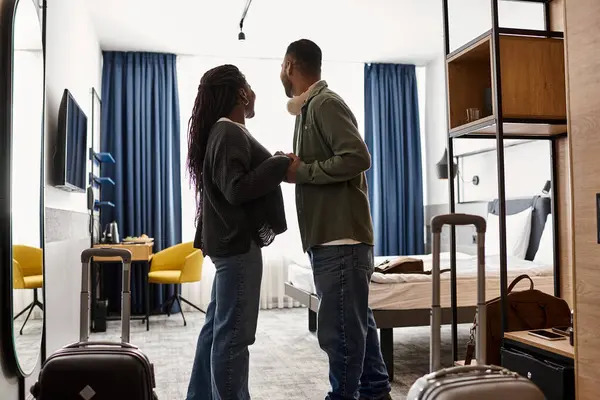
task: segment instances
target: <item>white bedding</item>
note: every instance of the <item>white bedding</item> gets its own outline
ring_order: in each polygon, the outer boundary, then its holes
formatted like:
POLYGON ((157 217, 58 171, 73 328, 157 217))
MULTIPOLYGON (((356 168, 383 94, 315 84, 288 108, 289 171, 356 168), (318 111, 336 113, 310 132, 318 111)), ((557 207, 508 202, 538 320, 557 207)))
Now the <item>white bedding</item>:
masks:
POLYGON ((316 288, 315 288, 312 270, 310 267, 302 266, 298 264, 291 264, 288 270, 288 282, 298 288, 310 293, 316 293, 316 288))
MULTIPOLYGON (((374 258, 375 266, 387 260, 393 260, 399 256, 378 256, 374 258)), ((295 259, 294 262, 297 266, 310 269, 311 267, 308 257, 306 260, 300 259, 295 259)), ((468 260, 475 256, 473 256, 465 253, 457 252, 456 255, 457 260, 468 260)), ((442 265, 445 260, 450 261, 450 252, 443 252, 440 254, 440 258, 442 265)), ((425 260, 431 260, 431 254, 427 255, 415 255, 407 256, 413 258, 417 258, 425 260)))
MULTIPOLYGON (((509 275, 520 274, 526 273, 531 276, 542 276, 554 274, 552 266, 540 264, 514 257, 508 256, 507 260, 509 275)), ((372 282, 381 283, 431 282, 431 276, 423 274, 385 274, 374 272, 372 282)), ((457 276, 460 278, 476 278, 477 274, 477 256, 463 253, 457 253, 456 257, 457 263, 457 276)), ((486 278, 496 277, 500 277, 500 264, 499 255, 486 256, 485 262, 486 266, 486 278)), ((412 255, 409 257, 424 260, 424 271, 430 271, 432 267, 432 254, 427 255, 412 255)), ((445 252, 440 255, 440 268, 445 269, 450 268, 450 252, 445 252)), ((394 260, 397 256, 389 257, 375 257, 375 266, 387 260, 394 260)), ((310 262, 304 263, 293 263, 292 265, 307 270, 311 270, 310 262)), ((442 280, 450 279, 450 273, 442 273, 442 280)), ((296 271, 296 275, 301 275, 300 279, 306 280, 307 278, 302 272, 296 271)))
MULTIPOLYGON (((419 274, 386 274, 374 273, 370 287, 369 303, 372 309, 418 309, 431 307, 431 276, 419 274)), ((476 301, 476 257, 458 252, 457 257, 457 275, 458 279, 457 294, 458 306, 473 306, 476 301)), ((527 274, 533 279, 536 289, 549 293, 553 293, 553 266, 546 266, 534 263, 530 261, 508 257, 508 281, 510 282, 518 275, 527 274)), ((315 293, 312 271, 309 263, 297 264, 291 264, 288 273, 288 281, 294 286, 311 293, 315 293)), ((499 296, 499 257, 492 255, 486 257, 486 298, 490 299, 499 296)), ((449 273, 442 274, 441 297, 442 306, 449 306, 449 273)), ((442 253, 440 260, 442 269, 449 268, 450 260, 450 253, 442 253)), ((425 270, 431 270, 431 255, 410 256, 423 259, 425 270)), ((375 264, 395 257, 376 257, 375 264)), ((527 282, 520 284, 518 289, 525 288, 527 282)))
MULTIPOLYGON (((527 274, 531 276, 544 276, 553 274, 553 270, 552 266, 538 264, 530 261, 514 257, 507 256, 507 269, 510 276, 522 274, 527 274)), ((431 275, 417 274, 383 274, 375 272, 371 281, 378 283, 431 282, 431 275)), ((461 255, 461 257, 457 256, 457 261, 456 265, 458 278, 477 278, 477 256, 461 255)), ((499 255, 485 256, 486 278, 498 278, 500 275, 500 264, 499 255)), ((421 256, 410 256, 422 259, 424 263, 424 270, 429 271, 432 267, 432 255, 425 255, 421 256)), ((440 269, 450 268, 450 262, 449 253, 445 253, 449 256, 440 259, 440 269)), ((441 275, 441 280, 446 280, 450 279, 450 273, 446 272, 441 275)))

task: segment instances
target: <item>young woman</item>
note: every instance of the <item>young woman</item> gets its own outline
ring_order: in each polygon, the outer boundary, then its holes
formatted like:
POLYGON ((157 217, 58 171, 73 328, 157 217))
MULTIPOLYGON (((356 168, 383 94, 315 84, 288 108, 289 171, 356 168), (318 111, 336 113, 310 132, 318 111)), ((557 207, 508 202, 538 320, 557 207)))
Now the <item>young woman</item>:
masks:
POLYGON ((200 83, 189 127, 188 168, 197 193, 197 227, 195 247, 202 249, 205 256, 209 256, 216 268, 210 303, 207 310, 205 323, 200 333, 186 400, 239 399, 250 399, 248 388, 249 355, 248 346, 254 343, 257 322, 262 271, 261 247, 269 245, 276 236, 287 229, 280 185, 286 175, 291 159, 284 155, 271 155, 245 128, 245 119, 254 117, 255 95, 242 73, 234 65, 222 65, 206 72, 200 83))

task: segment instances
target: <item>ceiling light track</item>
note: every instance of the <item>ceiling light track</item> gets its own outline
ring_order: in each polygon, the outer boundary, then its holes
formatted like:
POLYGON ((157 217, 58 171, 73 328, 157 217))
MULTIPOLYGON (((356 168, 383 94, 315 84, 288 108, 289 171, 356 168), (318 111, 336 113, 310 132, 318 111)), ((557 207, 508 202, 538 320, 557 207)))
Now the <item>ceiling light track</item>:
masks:
POLYGON ((241 40, 245 40, 245 35, 243 31, 243 25, 250 6, 252 2, 252 0, 247 0, 245 7, 243 11, 239 25, 240 29, 240 33, 238 35, 238 39, 241 40))

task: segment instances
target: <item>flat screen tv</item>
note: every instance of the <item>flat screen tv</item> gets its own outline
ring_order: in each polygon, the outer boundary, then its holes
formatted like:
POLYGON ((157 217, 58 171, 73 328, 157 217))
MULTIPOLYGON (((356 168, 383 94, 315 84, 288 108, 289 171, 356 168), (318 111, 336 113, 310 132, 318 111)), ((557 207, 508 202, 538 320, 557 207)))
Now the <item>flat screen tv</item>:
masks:
POLYGON ((72 192, 85 192, 87 185, 86 179, 87 163, 87 117, 68 89, 65 89, 59 109, 57 142, 54 158, 54 168, 56 179, 55 186, 64 190, 72 192))

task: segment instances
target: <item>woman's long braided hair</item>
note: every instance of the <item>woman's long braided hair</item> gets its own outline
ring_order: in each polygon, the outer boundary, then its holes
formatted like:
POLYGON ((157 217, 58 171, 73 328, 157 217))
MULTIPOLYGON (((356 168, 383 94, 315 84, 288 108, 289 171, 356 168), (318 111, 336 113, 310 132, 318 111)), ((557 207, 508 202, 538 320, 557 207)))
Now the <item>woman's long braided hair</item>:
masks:
POLYGON ((210 132, 214 124, 222 117, 228 117, 240 100, 240 89, 244 89, 246 85, 246 79, 237 67, 228 63, 211 69, 204 74, 200 82, 191 117, 188 124, 188 153, 187 166, 191 183, 195 188, 197 209, 196 210, 196 223, 199 229, 202 230, 203 166, 210 132))

